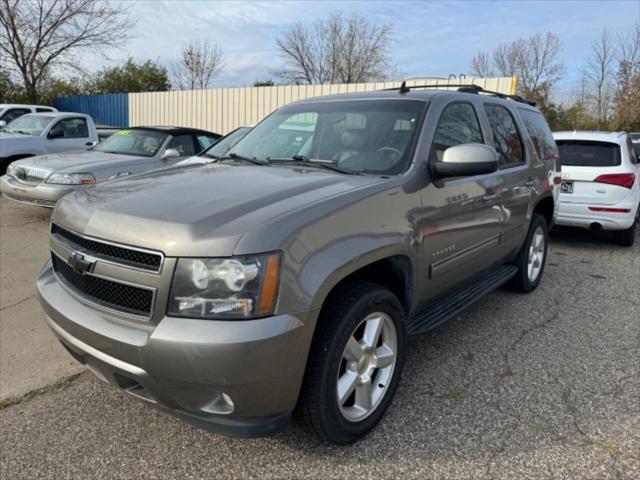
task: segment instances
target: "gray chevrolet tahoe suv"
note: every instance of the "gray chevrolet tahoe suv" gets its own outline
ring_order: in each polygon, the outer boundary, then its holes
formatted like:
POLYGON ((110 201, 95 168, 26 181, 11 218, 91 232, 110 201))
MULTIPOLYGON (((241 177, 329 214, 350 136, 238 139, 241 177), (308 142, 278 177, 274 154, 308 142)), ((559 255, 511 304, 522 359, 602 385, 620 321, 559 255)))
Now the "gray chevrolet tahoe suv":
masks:
POLYGON ((283 106, 260 123, 225 155, 204 165, 190 165, 129 177, 63 197, 53 213, 50 240, 51 257, 38 277, 38 292, 49 326, 71 355, 100 377, 129 394, 212 430, 244 436, 266 435, 284 428, 295 415, 322 439, 342 445, 359 439, 380 421, 396 392, 405 360, 407 336, 427 333, 503 283, 526 293, 537 287, 544 271, 548 230, 555 216, 556 146, 541 112, 526 102, 468 87, 461 91, 403 88, 316 98, 283 106))

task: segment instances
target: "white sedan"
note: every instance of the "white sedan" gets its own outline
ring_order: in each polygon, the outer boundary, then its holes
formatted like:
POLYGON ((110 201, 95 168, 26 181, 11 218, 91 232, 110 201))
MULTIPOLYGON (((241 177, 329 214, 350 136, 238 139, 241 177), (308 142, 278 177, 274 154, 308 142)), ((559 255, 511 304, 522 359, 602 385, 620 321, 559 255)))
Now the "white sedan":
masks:
POLYGON ((631 246, 634 241, 640 207, 640 160, 627 133, 573 131, 575 132, 555 132, 554 137, 558 146, 562 168, 561 172, 562 178, 560 198, 556 224, 598 230, 610 230, 614 232, 616 243, 625 246, 631 246))

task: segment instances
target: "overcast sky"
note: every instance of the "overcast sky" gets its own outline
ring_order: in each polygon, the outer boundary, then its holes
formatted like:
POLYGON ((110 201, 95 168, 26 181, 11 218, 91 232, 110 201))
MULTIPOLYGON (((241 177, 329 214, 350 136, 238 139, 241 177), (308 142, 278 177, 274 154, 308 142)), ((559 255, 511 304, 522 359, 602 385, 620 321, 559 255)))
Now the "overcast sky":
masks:
MULTIPOLYGON (((394 25, 392 56, 400 71, 408 76, 444 76, 468 72, 472 56, 480 49, 490 51, 499 44, 520 37, 548 31, 558 34, 563 44, 562 59, 567 69, 567 76, 559 85, 559 91, 569 90, 577 77, 589 52, 590 44, 605 27, 614 33, 629 31, 635 22, 640 20, 640 0, 602 1, 423 1, 419 2, 367 1, 167 1, 163 2, 141 0, 134 5, 133 12, 139 21, 125 50, 108 52, 113 64, 130 55, 137 60, 152 59, 167 64, 175 59, 183 42, 206 39, 221 46, 225 55, 225 70, 216 82, 216 86, 246 86, 258 79, 275 78, 274 70, 283 63, 275 47, 275 38, 294 22, 314 20, 337 10, 360 13, 374 22, 388 22, 394 25)), ((94 69, 105 63, 97 60, 94 69)))

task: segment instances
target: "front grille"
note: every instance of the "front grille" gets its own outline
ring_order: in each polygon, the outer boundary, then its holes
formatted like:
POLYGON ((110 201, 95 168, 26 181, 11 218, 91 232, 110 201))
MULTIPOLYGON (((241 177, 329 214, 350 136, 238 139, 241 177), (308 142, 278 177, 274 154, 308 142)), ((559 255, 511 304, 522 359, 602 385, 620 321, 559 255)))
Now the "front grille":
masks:
POLYGON ((7 198, 18 202, 30 204, 37 205, 45 207, 55 207, 57 201, 54 201, 25 197, 5 192, 2 194, 7 198))
POLYGON ((146 289, 131 286, 107 280, 94 276, 75 272, 70 266, 54 254, 52 254, 52 262, 54 271, 62 282, 70 289, 80 296, 105 307, 131 314, 150 317, 153 303, 153 291, 146 289))
POLYGON ((162 255, 119 246, 94 240, 81 236, 62 227, 56 224, 52 224, 51 233, 59 235, 69 242, 75 250, 80 250, 98 258, 113 262, 146 270, 157 272, 159 271, 162 263, 162 255))

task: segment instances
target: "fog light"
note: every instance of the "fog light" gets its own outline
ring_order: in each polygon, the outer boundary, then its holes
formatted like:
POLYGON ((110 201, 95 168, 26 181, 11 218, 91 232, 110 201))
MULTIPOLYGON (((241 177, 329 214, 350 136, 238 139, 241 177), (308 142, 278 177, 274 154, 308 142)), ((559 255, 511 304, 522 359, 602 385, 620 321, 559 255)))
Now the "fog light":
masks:
POLYGON ((225 415, 230 414, 234 411, 234 404, 230 396, 223 392, 216 395, 216 396, 210 403, 200 409, 203 411, 209 413, 225 415))

